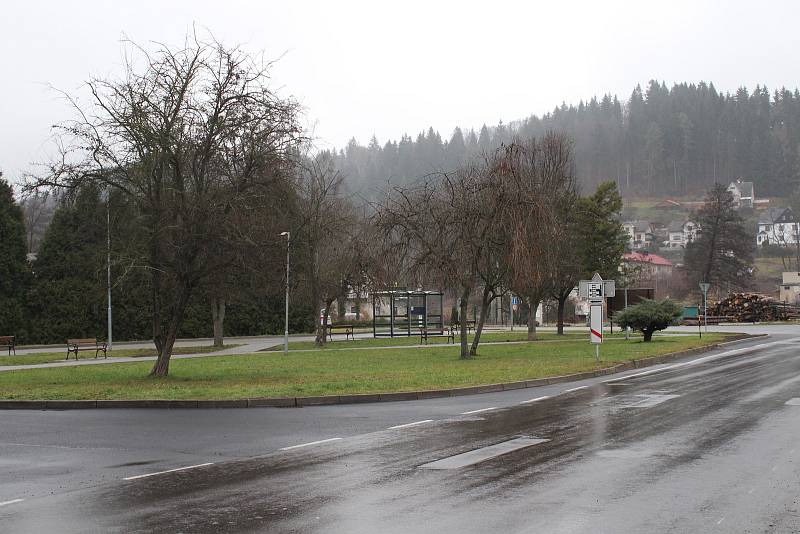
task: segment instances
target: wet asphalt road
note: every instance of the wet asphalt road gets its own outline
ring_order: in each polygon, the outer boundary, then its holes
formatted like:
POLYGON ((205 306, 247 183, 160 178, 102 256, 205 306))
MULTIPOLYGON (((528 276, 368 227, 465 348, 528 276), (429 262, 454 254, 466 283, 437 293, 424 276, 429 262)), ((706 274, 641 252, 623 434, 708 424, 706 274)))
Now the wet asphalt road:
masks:
POLYGON ((491 532, 800 532, 800 330, 783 327, 753 327, 749 331, 769 331, 771 336, 672 364, 581 382, 451 399, 301 409, 22 411, 0 412, 0 532, 306 532, 310 533, 491 532), (490 447, 522 436, 548 440, 457 469, 433 470, 419 466, 474 450, 491 456, 490 447), (185 466, 190 469, 125 480, 185 466), (322 440, 332 441, 280 450, 322 440))

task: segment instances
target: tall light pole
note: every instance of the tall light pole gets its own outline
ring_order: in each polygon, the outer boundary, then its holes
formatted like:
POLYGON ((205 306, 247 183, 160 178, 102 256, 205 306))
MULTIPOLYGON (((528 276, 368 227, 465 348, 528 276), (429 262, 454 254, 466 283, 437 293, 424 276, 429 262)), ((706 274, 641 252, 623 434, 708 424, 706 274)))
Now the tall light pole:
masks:
POLYGON ((284 355, 288 355, 288 332, 289 310, 289 276, 290 262, 289 264, 290 256, 289 257, 290 249, 290 232, 286 231, 281 233, 280 236, 286 236, 287 240, 286 267, 285 305, 285 321, 284 344, 284 355))
POLYGON ((106 199, 107 215, 107 336, 108 350, 113 350, 112 324, 111 275, 111 239, 110 216, 110 192, 107 191, 106 199))

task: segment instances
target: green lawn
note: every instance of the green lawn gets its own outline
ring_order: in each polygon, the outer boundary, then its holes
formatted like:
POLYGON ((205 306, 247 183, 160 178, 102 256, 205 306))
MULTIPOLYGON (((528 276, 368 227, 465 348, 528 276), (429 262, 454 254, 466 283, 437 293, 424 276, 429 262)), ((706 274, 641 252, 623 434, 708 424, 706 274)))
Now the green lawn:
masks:
MULTIPOLYGON (((333 336, 333 340, 326 343, 322 350, 373 347, 406 346, 421 345, 419 334, 408 337, 380 338, 373 338, 346 340, 344 335, 337 332, 333 336)), ((525 341, 528 333, 523 328, 514 331, 490 332, 484 332, 481 336, 481 342, 498 342, 525 341)), ((538 332, 537 336, 538 340, 574 339, 588 339, 588 330, 584 332, 567 331, 564 336, 559 336, 553 331, 538 332)), ((313 341, 289 341, 289 350, 305 350, 317 348, 313 341)), ((428 345, 441 344, 447 344, 450 340, 445 336, 431 336, 428 340, 428 345)), ((271 351, 283 351, 283 346, 280 345, 267 349, 271 351)), ((470 334, 468 338, 471 343, 474 335, 470 334)), ((456 337, 456 344, 460 338, 456 337)))
MULTIPOLYGON (((473 360, 459 360, 457 347, 410 348, 344 351, 324 350, 284 354, 268 352, 250 355, 176 360, 172 362, 168 379, 154 379, 146 376, 151 366, 149 362, 14 371, 0 373, 0 399, 224 399, 366 393, 435 389, 495 383, 574 373, 598 368, 594 360, 594 347, 585 340, 567 340, 553 343, 543 342, 483 346, 473 360)), ((675 336, 656 337, 651 343, 615 338, 603 343, 601 367, 628 360, 669 353, 719 341, 726 336, 710 333, 701 341, 695 337, 675 336)))
MULTIPOLYGON (((63 361, 66 359, 66 347, 63 351, 55 352, 46 352, 5 356, 7 355, 0 356, 0 366, 23 365, 29 365, 63 361)), ((188 354, 209 353, 240 346, 236 344, 231 344, 223 347, 207 346, 183 347, 174 347, 174 354, 188 354)), ((154 349, 116 349, 108 352, 109 357, 140 357, 157 356, 156 350, 154 349)), ((81 351, 79 354, 79 359, 94 359, 95 354, 94 351, 81 351)), ((74 359, 74 353, 70 355, 70 359, 74 359)), ((102 352, 99 357, 102 358, 102 352)))

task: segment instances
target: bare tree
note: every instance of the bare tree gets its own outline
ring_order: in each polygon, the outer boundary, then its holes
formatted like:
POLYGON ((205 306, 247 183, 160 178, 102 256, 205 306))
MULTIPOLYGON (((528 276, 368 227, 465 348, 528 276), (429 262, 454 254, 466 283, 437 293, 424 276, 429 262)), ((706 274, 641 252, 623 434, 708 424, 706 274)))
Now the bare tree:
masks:
POLYGON ((33 253, 37 252, 40 243, 44 235, 45 230, 51 219, 55 211, 55 200, 48 190, 31 192, 21 201, 25 222, 28 253, 33 253))
POLYGON ((296 231, 300 254, 304 255, 302 263, 311 291, 311 297, 314 307, 316 330, 316 343, 319 347, 326 342, 328 319, 332 302, 344 297, 353 279, 359 275, 359 255, 356 249, 359 226, 357 214, 349 198, 344 195, 342 184, 342 176, 336 168, 331 153, 323 152, 314 157, 306 158, 299 174, 297 186, 299 227, 296 231), (323 308, 321 321, 315 317, 323 308))
POLYGON ((506 146, 502 160, 498 164, 498 172, 504 175, 512 191, 505 215, 509 244, 510 283, 515 292, 524 297, 530 310, 528 321, 528 340, 536 339, 535 312, 542 299, 551 292, 553 274, 559 268, 551 251, 553 244, 561 232, 559 224, 559 204, 573 186, 571 143, 566 135, 551 132, 540 139, 533 139, 523 142, 518 141, 506 146))
POLYGON ((408 260, 409 272, 419 274, 444 287, 456 291, 460 301, 459 310, 461 358, 467 359, 471 357, 467 336, 467 315, 470 297, 478 284, 478 262, 481 256, 487 233, 485 214, 480 207, 480 201, 491 193, 480 164, 471 164, 451 173, 440 173, 429 176, 419 183, 410 187, 396 187, 379 208, 379 224, 385 233, 385 239, 391 242, 408 260))
POLYGON ((79 118, 61 126, 61 158, 48 166, 48 172, 28 183, 28 190, 51 187, 78 188, 90 182, 117 189, 134 201, 140 213, 147 245, 146 266, 150 273, 153 338, 159 354, 150 375, 167 376, 174 342, 182 322, 188 300, 201 282, 234 260, 229 252, 240 234, 238 213, 256 210, 276 182, 291 170, 292 158, 300 137, 297 121, 298 104, 279 97, 269 89, 269 64, 258 63, 240 50, 228 48, 217 42, 203 42, 192 36, 180 50, 161 46, 152 52, 131 44, 135 59, 128 59, 123 79, 91 79, 87 83, 91 103, 85 107, 71 99, 79 118))

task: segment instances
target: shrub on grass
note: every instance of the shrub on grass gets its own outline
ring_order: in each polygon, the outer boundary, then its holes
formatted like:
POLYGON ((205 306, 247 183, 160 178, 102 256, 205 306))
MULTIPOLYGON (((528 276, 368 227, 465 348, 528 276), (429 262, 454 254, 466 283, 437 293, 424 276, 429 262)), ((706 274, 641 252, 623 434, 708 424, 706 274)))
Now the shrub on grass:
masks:
POLYGON ((654 332, 666 329, 669 326, 675 324, 676 320, 681 316, 681 307, 669 299, 659 301, 646 299, 640 303, 630 307, 614 315, 614 317, 617 323, 624 328, 629 327, 642 332, 645 342, 650 342, 654 332))

